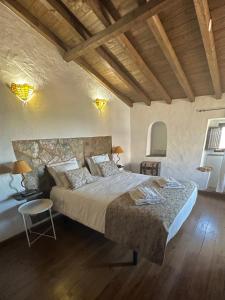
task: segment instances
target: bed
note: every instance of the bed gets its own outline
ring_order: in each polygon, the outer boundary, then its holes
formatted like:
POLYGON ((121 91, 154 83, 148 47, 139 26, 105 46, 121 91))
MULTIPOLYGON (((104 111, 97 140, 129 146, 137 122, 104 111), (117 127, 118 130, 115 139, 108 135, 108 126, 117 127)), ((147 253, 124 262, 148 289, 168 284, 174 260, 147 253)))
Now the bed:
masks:
POLYGON ((79 160, 81 166, 84 166, 88 158, 97 155, 104 153, 111 156, 112 146, 112 137, 108 136, 102 137, 72 138, 31 140, 25 140, 13 141, 13 147, 17 160, 26 160, 32 168, 32 172, 25 174, 25 185, 27 189, 38 189, 42 191, 46 197, 50 197, 53 201, 55 210, 66 216, 83 224, 105 235, 105 237, 125 246, 133 250, 133 263, 137 264, 137 252, 151 261, 158 264, 162 264, 164 257, 166 246, 170 240, 174 237, 188 217, 196 201, 197 195, 197 188, 195 184, 191 182, 184 182, 185 189, 180 190, 160 190, 166 200, 163 204, 157 205, 146 205, 142 207, 135 206, 129 196, 129 191, 135 187, 142 185, 152 185, 155 177, 132 173, 123 171, 108 177, 100 177, 94 182, 83 186, 75 190, 54 186, 54 182, 46 169, 47 164, 65 162, 75 158, 79 160))
MULTIPOLYGON (((108 177, 99 177, 98 180, 92 183, 75 190, 66 189, 62 187, 53 186, 50 197, 53 201, 55 210, 101 233, 105 234, 106 222, 106 213, 108 208, 113 201, 133 188, 150 180, 154 181, 155 177, 123 171, 119 172, 121 173, 108 177)), ((188 217, 190 215, 191 211, 195 204, 197 196, 197 188, 195 184, 192 184, 192 187, 188 194, 179 212, 173 220, 172 224, 168 228, 168 233, 166 237, 166 245, 174 237, 188 217)), ((153 262, 161 264, 163 261, 165 247, 163 247, 162 254, 159 259, 158 255, 159 251, 156 249, 157 253, 151 254, 150 259, 153 262)), ((136 252, 134 252, 134 263, 136 263, 136 252)), ((180 191, 174 191, 173 189, 172 193, 180 193, 180 191)), ((140 249, 135 249, 140 253, 140 249)), ((119 243, 123 243, 122 239, 119 243)))

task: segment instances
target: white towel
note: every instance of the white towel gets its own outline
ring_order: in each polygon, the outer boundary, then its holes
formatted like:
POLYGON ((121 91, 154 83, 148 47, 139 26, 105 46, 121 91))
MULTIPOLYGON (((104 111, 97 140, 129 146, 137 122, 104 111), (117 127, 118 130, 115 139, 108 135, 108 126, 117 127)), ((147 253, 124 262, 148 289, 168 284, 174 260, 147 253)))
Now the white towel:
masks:
POLYGON ((171 177, 168 178, 164 178, 156 179, 155 182, 162 188, 181 189, 184 188, 184 185, 183 185, 175 179, 171 177))
POLYGON ((129 192, 130 196, 135 203, 135 205, 139 205, 156 204, 161 202, 164 200, 165 200, 155 189, 147 187, 143 187, 141 186, 134 189, 129 192))

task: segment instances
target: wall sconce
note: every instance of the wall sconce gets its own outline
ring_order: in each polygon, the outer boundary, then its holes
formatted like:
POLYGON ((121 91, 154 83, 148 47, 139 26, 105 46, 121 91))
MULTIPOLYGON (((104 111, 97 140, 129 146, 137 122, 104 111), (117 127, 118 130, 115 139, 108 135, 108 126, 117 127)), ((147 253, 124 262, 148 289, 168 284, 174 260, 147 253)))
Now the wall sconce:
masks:
POLYGON ((18 84, 12 83, 11 86, 11 91, 25 104, 30 100, 31 100, 32 95, 34 90, 34 87, 26 83, 24 84, 18 84))
POLYGON ((103 99, 101 99, 97 98, 97 99, 93 101, 93 102, 98 110, 101 112, 102 112, 108 101, 109 100, 103 99))

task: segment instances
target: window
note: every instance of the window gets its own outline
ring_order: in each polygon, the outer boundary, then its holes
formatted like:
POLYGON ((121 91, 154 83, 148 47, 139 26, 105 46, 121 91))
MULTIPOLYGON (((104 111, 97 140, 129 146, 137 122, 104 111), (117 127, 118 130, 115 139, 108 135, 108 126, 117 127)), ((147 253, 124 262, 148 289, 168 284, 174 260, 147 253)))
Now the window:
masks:
POLYGON ((224 124, 219 124, 219 126, 215 127, 209 127, 207 137, 206 143, 205 150, 214 150, 225 149, 225 129, 224 124))
POLYGON ((222 127, 221 136, 219 145, 219 149, 225 149, 225 127, 222 127))
POLYGON ((155 122, 150 126, 149 130, 147 146, 147 156, 156 157, 164 157, 166 156, 167 146, 167 131, 166 124, 163 122, 155 122))
POLYGON ((208 130, 208 132, 206 144, 205 150, 215 150, 219 148, 220 141, 221 137, 221 128, 219 127, 210 127, 208 130))

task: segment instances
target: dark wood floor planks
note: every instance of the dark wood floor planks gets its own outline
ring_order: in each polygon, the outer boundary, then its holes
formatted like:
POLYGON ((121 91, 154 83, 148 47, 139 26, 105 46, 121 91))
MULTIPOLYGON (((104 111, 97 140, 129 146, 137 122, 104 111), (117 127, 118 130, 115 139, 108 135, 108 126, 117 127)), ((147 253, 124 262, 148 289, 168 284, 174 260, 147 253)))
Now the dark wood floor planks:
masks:
POLYGON ((48 299, 53 300, 88 300, 129 299, 174 300, 179 299, 192 300, 225 299, 225 200, 212 195, 201 194, 191 215, 177 236, 169 243, 164 264, 160 267, 142 258, 137 266, 131 266, 132 252, 105 239, 102 235, 68 219, 60 218, 56 219, 57 242, 51 239, 41 238, 30 250, 27 246, 25 235, 20 236, 0 244, 0 300, 48 299))

